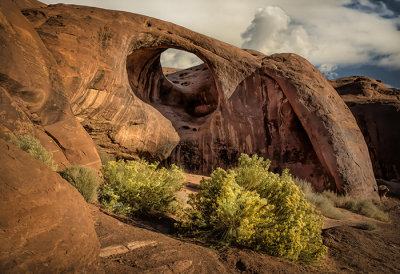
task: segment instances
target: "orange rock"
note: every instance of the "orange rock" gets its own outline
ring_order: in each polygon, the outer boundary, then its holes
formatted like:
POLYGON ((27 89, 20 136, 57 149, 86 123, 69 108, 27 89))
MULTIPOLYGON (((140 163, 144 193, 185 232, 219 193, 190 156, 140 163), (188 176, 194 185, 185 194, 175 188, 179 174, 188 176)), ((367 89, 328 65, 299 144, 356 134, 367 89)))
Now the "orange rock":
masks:
MULTIPOLYGON (((240 153, 256 153, 272 160, 272 168, 276 171, 289 167, 293 174, 311 181, 317 190, 330 189, 360 197, 377 197, 375 180, 365 142, 353 116, 345 104, 322 74, 304 59, 292 54, 281 54, 268 57, 254 50, 243 50, 230 45, 170 23, 141 15, 70 5, 53 5, 45 7, 23 9, 22 12, 35 28, 37 34, 32 41, 37 43, 46 54, 42 59, 52 64, 43 63, 51 73, 36 76, 44 86, 38 90, 28 89, 29 93, 17 93, 12 97, 26 99, 22 104, 37 112, 44 129, 72 119, 69 108, 97 144, 106 150, 127 158, 142 156, 181 164, 189 171, 204 174, 219 166, 229 167, 235 164, 240 153), (160 54, 168 48, 176 48, 196 54, 205 64, 182 71, 173 72, 166 77, 160 64, 160 54)), ((72 155, 87 155, 86 164, 93 153, 78 153, 65 154, 70 162, 74 162, 72 155)), ((16 63, 32 64, 21 56, 20 60, 11 60, 6 67, 12 67, 16 63)), ((78 141, 87 147, 88 151, 92 150, 87 141, 78 141)), ((23 27, 33 32, 32 28, 25 22, 23 27)), ((57 135, 62 144, 62 133, 57 135)), ((75 140, 69 136, 64 140, 75 140)))
MULTIPOLYGON (((8 138, 9 133, 27 133, 39 137, 46 148, 54 153, 65 153, 64 157, 55 157, 57 164, 64 166, 70 163, 85 165, 100 169, 100 158, 95 150, 93 141, 78 122, 73 114, 68 100, 65 95, 65 89, 60 79, 62 74, 58 74, 56 61, 32 26, 12 1, 0 1, 0 15, 2 19, 2 27, 0 31, 0 38, 2 42, 2 47, 0 51, 0 58, 2 62, 0 69, 0 76, 1 96, 10 102, 10 106, 4 105, 3 114, 0 118, 2 125, 3 138, 8 138), (77 141, 76 151, 70 152, 71 147, 54 147, 60 144, 65 144, 68 140, 77 141), (68 130, 58 131, 57 126, 69 122, 68 130), (51 130, 51 136, 43 136, 51 130), (48 139, 53 139, 55 143, 51 143, 48 139), (45 130, 46 126, 50 130, 45 130)), ((33 8, 39 6, 37 1, 22 1, 17 1, 20 6, 33 8)), ((39 11, 36 16, 44 16, 39 11)))
POLYGON ((54 273, 67 272, 96 272, 100 247, 91 217, 87 209, 87 205, 83 198, 76 189, 41 162, 14 146, 0 139, 0 272, 5 273, 40 272, 54 273))

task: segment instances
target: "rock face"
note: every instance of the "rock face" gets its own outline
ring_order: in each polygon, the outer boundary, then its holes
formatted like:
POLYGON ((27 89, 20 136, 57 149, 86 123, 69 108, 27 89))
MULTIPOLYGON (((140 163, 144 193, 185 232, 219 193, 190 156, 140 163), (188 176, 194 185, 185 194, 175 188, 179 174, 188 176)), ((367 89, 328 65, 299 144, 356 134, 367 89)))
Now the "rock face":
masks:
MULTIPOLYGON (((189 172, 206 173, 219 166, 229 167, 235 164, 240 153, 255 153, 271 159, 273 169, 290 168, 293 174, 311 181, 317 190, 330 189, 360 197, 377 196, 375 180, 365 142, 353 116, 327 80, 305 60, 293 54, 267 56, 255 51, 243 50, 170 23, 140 15, 72 5, 27 6, 26 1, 20 1, 21 12, 27 19, 21 20, 21 13, 14 11, 12 18, 7 12, 3 17, 23 22, 24 35, 29 34, 30 43, 16 35, 22 46, 11 50, 30 49, 27 57, 20 53, 20 59, 10 59, 13 54, 2 52, 2 57, 7 58, 2 84, 5 99, 17 101, 9 116, 25 115, 26 127, 40 125, 46 135, 57 140, 56 145, 62 149, 67 160, 89 154, 75 151, 86 147, 79 137, 63 137, 79 128, 74 115, 98 145, 125 158, 141 156, 182 164, 189 172), (184 71, 178 71, 166 77, 160 64, 160 54, 168 48, 176 48, 196 54, 205 64, 184 71), (45 69, 36 76, 26 75, 26 70, 13 64, 24 63, 38 71, 45 69), (13 89, 15 82, 27 88, 13 89), (40 83, 33 89, 31 82, 40 83), (22 114, 17 107, 26 109, 22 114)), ((8 41, 13 37, 10 29, 3 37, 8 41)))
POLYGON ((71 185, 41 162, 7 142, 0 139, 0 273, 36 273, 91 272, 96 270, 100 246, 94 229, 94 225, 83 198, 71 185))
POLYGON ((374 171, 376 177, 387 180, 394 179, 400 179, 400 121, 400 89, 387 88, 382 82, 363 76, 353 76, 329 81, 338 92, 347 104, 354 115, 367 143, 374 171))
MULTIPOLYGON (((0 37, 1 44, 0 57, 2 64, 0 68, 0 97, 1 101, 0 132, 1 137, 7 139, 10 133, 29 133, 38 137, 46 148, 56 154, 55 160, 61 168, 70 164, 78 164, 100 169, 100 160, 93 142, 71 112, 69 101, 65 95, 65 89, 61 80, 61 75, 57 71, 57 62, 43 43, 37 32, 12 1, 0 1, 0 16, 1 20, 0 37)), ((20 7, 27 7, 44 6, 34 1, 17 1, 20 7)), ((42 16, 39 11, 37 16, 42 16)))

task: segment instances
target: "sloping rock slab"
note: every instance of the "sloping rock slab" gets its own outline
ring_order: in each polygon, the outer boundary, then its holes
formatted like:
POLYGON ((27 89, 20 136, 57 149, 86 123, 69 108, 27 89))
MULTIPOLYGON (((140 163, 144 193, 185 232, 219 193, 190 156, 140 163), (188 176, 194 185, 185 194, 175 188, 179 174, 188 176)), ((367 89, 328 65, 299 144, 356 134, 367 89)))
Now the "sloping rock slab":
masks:
POLYGON ((94 228, 93 222, 87 210, 87 206, 82 196, 67 182, 41 162, 7 142, 0 140, 0 273, 31 272, 36 273, 87 272, 96 270, 100 246, 94 228))

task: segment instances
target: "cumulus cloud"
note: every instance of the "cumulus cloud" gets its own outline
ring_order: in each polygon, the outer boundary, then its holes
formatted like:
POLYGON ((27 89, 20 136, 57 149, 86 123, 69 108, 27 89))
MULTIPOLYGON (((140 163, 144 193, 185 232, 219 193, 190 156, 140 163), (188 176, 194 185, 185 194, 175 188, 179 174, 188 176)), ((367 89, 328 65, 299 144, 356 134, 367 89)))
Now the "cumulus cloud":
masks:
POLYGON ((243 40, 242 47, 255 49, 267 54, 282 52, 294 52, 308 59, 315 65, 329 78, 337 76, 335 70, 342 66, 368 64, 393 67, 395 69, 400 69, 400 32, 397 27, 399 20, 395 13, 387 8, 386 4, 380 1, 358 0, 349 1, 343 0, 334 1, 329 0, 315 5, 307 10, 300 6, 292 7, 286 5, 287 1, 283 0, 280 4, 287 7, 289 11, 277 6, 268 6, 257 10, 250 24, 241 35, 243 40))
POLYGON ((195 55, 191 53, 180 50, 174 49, 168 49, 161 54, 161 59, 160 61, 162 66, 165 67, 178 68, 183 69, 195 66, 200 64, 204 62, 195 55))
POLYGON ((306 56, 310 55, 310 51, 314 49, 307 32, 302 25, 293 23, 288 14, 281 8, 277 6, 269 6, 265 8, 259 8, 255 14, 254 18, 246 30, 241 36, 244 40, 242 47, 245 48, 256 49, 264 53, 269 54, 280 52, 295 52, 301 55, 306 56))

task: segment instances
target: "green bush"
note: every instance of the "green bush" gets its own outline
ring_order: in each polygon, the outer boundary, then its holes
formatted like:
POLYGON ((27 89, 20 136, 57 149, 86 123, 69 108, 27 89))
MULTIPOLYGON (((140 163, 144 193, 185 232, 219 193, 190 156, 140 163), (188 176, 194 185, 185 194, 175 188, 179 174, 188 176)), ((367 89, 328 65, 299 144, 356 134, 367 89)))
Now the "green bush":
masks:
POLYGON ((173 164, 169 169, 163 168, 157 168, 158 163, 151 164, 143 160, 135 161, 123 161, 121 160, 117 162, 111 161, 103 166, 104 185, 100 189, 99 200, 106 208, 114 212, 127 215, 136 214, 142 215, 155 212, 168 213, 174 213, 181 207, 176 198, 175 193, 183 187, 185 177, 181 169, 173 164))
POLYGON ((71 166, 60 172, 61 176, 75 187, 81 194, 87 202, 95 202, 97 199, 97 191, 99 187, 100 183, 100 179, 98 175, 96 170, 87 167, 81 166, 71 166))
POLYGON ((186 211, 185 217, 180 225, 183 232, 190 235, 218 241, 223 244, 243 246, 263 251, 271 255, 309 262, 317 261, 322 258, 326 251, 326 247, 322 243, 321 231, 323 222, 322 217, 305 199, 304 195, 294 183, 292 178, 286 169, 281 175, 267 171, 271 162, 255 155, 251 159, 248 155, 242 154, 237 168, 226 171, 220 168, 216 169, 211 175, 211 179, 203 180, 198 193, 190 197, 189 203, 192 207, 186 211))
POLYGON ((53 171, 57 171, 57 166, 54 162, 52 158, 52 153, 46 150, 41 144, 39 140, 32 136, 27 134, 23 134, 25 135, 11 135, 10 140, 10 142, 18 147, 22 150, 29 153, 30 154, 35 158, 41 161, 51 168, 53 171))

